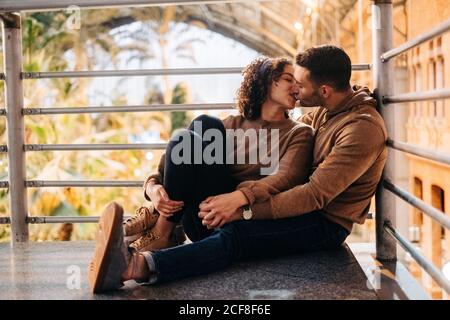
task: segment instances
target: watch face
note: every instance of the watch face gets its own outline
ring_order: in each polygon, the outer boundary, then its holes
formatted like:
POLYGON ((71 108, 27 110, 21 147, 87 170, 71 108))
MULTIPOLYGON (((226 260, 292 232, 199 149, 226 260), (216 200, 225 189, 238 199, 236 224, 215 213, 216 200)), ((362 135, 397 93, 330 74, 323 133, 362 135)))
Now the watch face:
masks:
POLYGON ((252 211, 250 210, 244 210, 243 214, 243 218, 246 220, 248 220, 252 218, 252 211))

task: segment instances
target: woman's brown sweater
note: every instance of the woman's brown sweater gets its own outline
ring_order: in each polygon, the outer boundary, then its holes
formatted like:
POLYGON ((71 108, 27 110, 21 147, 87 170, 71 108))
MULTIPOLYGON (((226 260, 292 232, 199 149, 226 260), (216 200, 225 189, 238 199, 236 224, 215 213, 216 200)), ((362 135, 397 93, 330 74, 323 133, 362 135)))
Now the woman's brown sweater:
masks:
MULTIPOLYGON (((253 145, 245 144, 245 151, 238 147, 238 143, 234 143, 234 164, 230 165, 231 176, 238 182, 237 190, 241 190, 247 198, 250 204, 266 199, 268 193, 275 194, 306 182, 310 171, 314 138, 314 130, 308 125, 304 124, 300 124, 291 119, 287 119, 280 121, 270 122, 262 120, 248 120, 239 114, 238 116, 230 116, 223 120, 224 125, 226 130, 233 129, 231 130, 241 129, 245 132, 249 129, 253 129, 257 132, 261 129, 267 129, 268 145, 272 149, 273 146, 270 140, 271 130, 278 129, 279 135, 279 163, 278 170, 270 175, 261 175, 261 169, 270 165, 262 165, 259 161, 259 156, 257 163, 249 163, 249 155, 254 148, 258 148, 260 137, 258 134, 258 145, 253 145), (245 154, 245 164, 236 164, 236 155, 240 155, 243 151, 245 154)), ((158 170, 155 174, 150 175, 145 181, 144 186, 144 195, 147 200, 151 200, 145 192, 145 188, 148 182, 152 179, 158 184, 162 184, 164 180, 164 171, 165 155, 163 155, 159 163, 158 170)))

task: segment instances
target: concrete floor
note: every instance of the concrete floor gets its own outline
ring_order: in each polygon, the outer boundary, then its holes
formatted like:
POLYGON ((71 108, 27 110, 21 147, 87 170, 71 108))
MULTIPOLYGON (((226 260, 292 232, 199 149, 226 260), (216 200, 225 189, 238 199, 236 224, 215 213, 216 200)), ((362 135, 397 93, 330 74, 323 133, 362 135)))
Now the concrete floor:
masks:
POLYGON ((298 255, 277 259, 237 263, 228 269, 213 274, 161 285, 147 286, 139 286, 131 280, 125 287, 110 294, 92 295, 88 289, 86 274, 87 266, 91 258, 94 246, 94 242, 47 242, 45 243, 29 243, 12 248, 9 243, 0 243, 0 299, 148 299, 152 300, 165 299, 288 299, 378 299, 375 291, 371 289, 365 274, 352 253, 346 245, 337 250, 298 255))

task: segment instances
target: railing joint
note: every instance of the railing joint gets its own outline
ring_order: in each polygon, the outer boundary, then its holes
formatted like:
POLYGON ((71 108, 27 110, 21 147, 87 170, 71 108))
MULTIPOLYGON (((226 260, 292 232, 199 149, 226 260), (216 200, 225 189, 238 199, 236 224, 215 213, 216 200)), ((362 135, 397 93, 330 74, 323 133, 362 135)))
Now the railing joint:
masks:
POLYGON ((0 225, 9 224, 11 223, 11 221, 10 217, 0 217, 0 225))
POLYGON ((23 108, 22 110, 22 114, 25 115, 37 115, 42 113, 41 108, 23 108))
POLYGON ((36 79, 40 78, 41 74, 41 72, 22 72, 21 74, 21 78, 24 79, 36 79))
POLYGON ((32 144, 28 145, 24 145, 24 150, 27 151, 42 151, 42 146, 38 145, 35 145, 32 144))
POLYGON ((39 188, 43 186, 44 184, 44 182, 43 181, 33 180, 31 181, 26 181, 26 187, 31 188, 39 188))

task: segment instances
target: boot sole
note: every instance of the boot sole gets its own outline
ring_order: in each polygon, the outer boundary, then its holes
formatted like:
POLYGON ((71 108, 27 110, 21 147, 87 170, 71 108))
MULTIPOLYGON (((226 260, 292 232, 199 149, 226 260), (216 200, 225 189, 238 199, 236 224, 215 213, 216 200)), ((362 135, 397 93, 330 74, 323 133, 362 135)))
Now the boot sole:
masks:
MULTIPOLYGON (((121 206, 114 202, 106 207, 99 221, 99 230, 97 238, 94 256, 88 270, 88 281, 92 292, 97 293, 117 288, 116 282, 110 280, 117 276, 115 273, 113 276, 112 272, 117 273, 116 266, 112 266, 115 260, 114 258, 122 254, 116 246, 123 236, 122 226, 123 216, 123 210, 121 206)), ((120 275, 118 280, 120 281, 120 275)))

